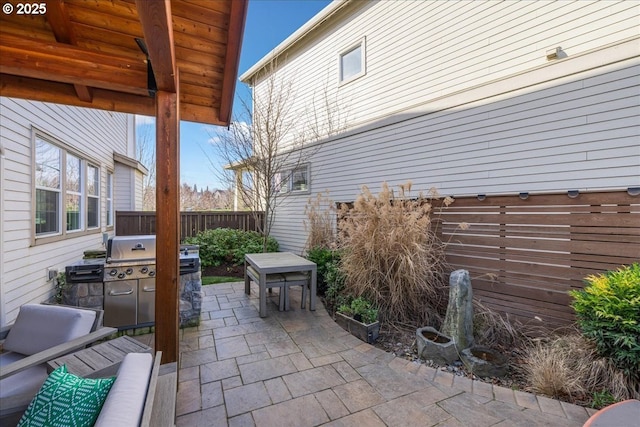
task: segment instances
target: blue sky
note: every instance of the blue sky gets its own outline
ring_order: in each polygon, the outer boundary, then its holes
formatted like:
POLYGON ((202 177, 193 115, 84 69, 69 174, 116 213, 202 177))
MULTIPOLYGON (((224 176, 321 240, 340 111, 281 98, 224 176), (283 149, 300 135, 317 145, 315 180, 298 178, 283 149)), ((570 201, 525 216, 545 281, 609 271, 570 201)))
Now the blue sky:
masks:
MULTIPOLYGON (((331 0, 250 0, 243 41, 239 70, 241 75, 317 13, 329 4, 331 0)), ((203 151, 204 149, 211 157, 212 151, 207 147, 210 134, 216 129, 200 124, 182 121, 180 134, 181 154, 180 170, 181 178, 181 183, 185 182, 203 189, 207 186, 211 189, 222 187, 203 151)), ((149 138, 154 138, 154 128, 151 122, 144 121, 137 129, 138 135, 147 134, 149 138)), ((241 108, 238 100, 238 96, 246 97, 248 93, 247 87, 238 81, 236 91, 236 100, 234 104, 234 112, 241 108)))

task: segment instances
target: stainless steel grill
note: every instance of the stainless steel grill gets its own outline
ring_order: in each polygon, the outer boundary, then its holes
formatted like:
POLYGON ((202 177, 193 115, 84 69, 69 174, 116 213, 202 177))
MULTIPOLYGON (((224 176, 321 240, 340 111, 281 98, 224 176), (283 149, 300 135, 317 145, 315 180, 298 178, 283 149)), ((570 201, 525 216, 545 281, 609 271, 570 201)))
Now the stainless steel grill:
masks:
MULTIPOLYGON (((155 320, 156 260, 156 236, 143 236, 117 236, 109 239, 104 257, 96 259, 84 259, 66 267, 66 279, 68 286, 63 293, 63 300, 65 304, 104 309, 104 325, 126 329, 153 325, 155 320)), ((180 309, 180 327, 199 325, 202 299, 199 249, 198 245, 181 245, 179 249, 180 265, 180 283, 179 287, 180 309)))

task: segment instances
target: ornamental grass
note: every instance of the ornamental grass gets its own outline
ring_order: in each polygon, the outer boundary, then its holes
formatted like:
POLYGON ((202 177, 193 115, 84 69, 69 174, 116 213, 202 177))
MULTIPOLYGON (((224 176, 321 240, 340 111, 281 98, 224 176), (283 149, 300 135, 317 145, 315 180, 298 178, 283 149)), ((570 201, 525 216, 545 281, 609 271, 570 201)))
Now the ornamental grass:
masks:
MULTIPOLYGON (((411 198, 411 182, 400 186, 396 193, 385 183, 377 197, 365 186, 353 206, 341 205, 338 214, 338 244, 342 251, 340 267, 345 276, 345 292, 356 297, 364 297, 379 309, 381 319, 391 324, 430 325, 439 326, 447 301, 447 280, 444 244, 436 233, 432 201, 439 198, 434 190, 427 198, 421 193, 417 197, 411 198)), ((447 206, 454 201, 450 197, 442 201, 447 206)))

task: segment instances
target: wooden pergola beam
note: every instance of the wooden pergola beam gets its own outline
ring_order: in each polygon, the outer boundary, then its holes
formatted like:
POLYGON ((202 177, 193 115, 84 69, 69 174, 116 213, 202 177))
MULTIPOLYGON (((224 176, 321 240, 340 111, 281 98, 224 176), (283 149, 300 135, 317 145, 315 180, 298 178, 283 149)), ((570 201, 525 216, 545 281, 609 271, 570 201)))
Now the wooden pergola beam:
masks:
POLYGON ((37 40, 17 37, 8 34, 0 33, 0 73, 33 78, 100 88, 127 93, 142 95, 148 94, 147 85, 147 71, 146 64, 134 61, 130 58, 111 54, 109 55, 61 43, 53 42, 48 43, 37 40))
POLYGON ((176 80, 176 60, 173 36, 173 29, 170 0, 136 0, 136 5, 145 40, 149 58, 150 59, 158 90, 175 93, 177 85, 176 80))
POLYGON ((220 106, 219 117, 220 121, 229 123, 231 119, 233 100, 233 95, 235 91, 239 66, 241 39, 244 32, 244 28, 248 6, 248 2, 242 1, 233 1, 231 5, 229 28, 228 32, 229 36, 225 58, 225 73, 223 77, 221 102, 220 106))
POLYGON ((179 84, 174 92, 158 91, 156 95, 156 235, 158 243, 156 247, 156 291, 155 322, 156 329, 155 340, 155 349, 162 351, 162 363, 178 362, 179 352, 179 304, 178 293, 180 277, 179 272, 179 257, 178 252, 180 240, 179 171, 180 154, 179 131, 180 125, 179 84))
POLYGON ((92 89, 92 98, 89 102, 79 99, 73 85, 65 83, 60 83, 37 79, 4 74, 0 74, 0 88, 2 96, 83 107, 151 116, 155 115, 155 99, 147 94, 143 96, 118 92, 96 88, 92 89))

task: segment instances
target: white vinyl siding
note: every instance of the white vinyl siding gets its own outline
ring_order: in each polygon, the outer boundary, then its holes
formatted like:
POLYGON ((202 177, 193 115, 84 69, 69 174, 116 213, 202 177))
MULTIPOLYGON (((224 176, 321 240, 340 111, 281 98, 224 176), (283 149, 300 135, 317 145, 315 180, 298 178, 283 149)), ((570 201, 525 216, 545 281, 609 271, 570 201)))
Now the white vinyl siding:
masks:
MULTIPOLYGON (((0 326, 4 326, 14 320, 20 306, 30 302, 40 302, 48 300, 53 295, 53 283, 46 279, 47 269, 52 268, 62 272, 65 266, 82 258, 84 250, 102 248, 102 232, 108 231, 103 225, 87 232, 74 233, 72 237, 36 244, 34 224, 35 208, 34 142, 33 131, 39 131, 65 144, 81 157, 85 152, 93 165, 100 169, 98 188, 104 188, 107 169, 114 170, 113 152, 127 153, 127 115, 96 110, 0 97, 0 137, 3 153, 2 190, 0 208, 2 212, 2 243, 0 256, 2 265, 2 303, 5 313, 0 326)), ((100 194, 100 213, 99 224, 106 224, 105 198, 100 194)))
MULTIPOLYGON (((425 0, 421 1, 407 1, 353 2, 317 30, 285 52, 278 61, 280 79, 294 81, 296 95, 290 110, 300 116, 299 127, 308 125, 303 114, 314 110, 313 117, 322 119, 324 112, 317 100, 326 93, 328 98, 337 100, 352 128, 411 111, 429 111, 429 103, 477 86, 553 64, 545 58, 547 50, 560 46, 569 59, 609 44, 640 35, 640 3, 633 1, 545 1, 525 2, 509 0, 504 2, 488 1, 459 2, 425 0), (341 49, 345 43, 366 37, 366 77, 341 85, 336 65, 336 48, 341 49), (310 100, 316 100, 316 106, 310 107, 310 100)), ((260 96, 261 82, 256 80, 255 93, 260 96)))
MULTIPOLYGON (((331 198, 337 202, 353 201, 364 184, 377 194, 383 181, 395 186, 411 179, 415 193, 435 187, 444 195, 460 196, 464 195, 608 189, 640 186, 640 80, 640 60, 633 58, 604 67, 476 102, 466 106, 446 109, 399 119, 334 138, 320 146, 310 160, 313 170, 312 178, 315 189, 329 189, 331 198)), ((303 223, 306 199, 290 198, 279 206, 272 232, 283 250, 302 252, 306 236, 303 223)))

